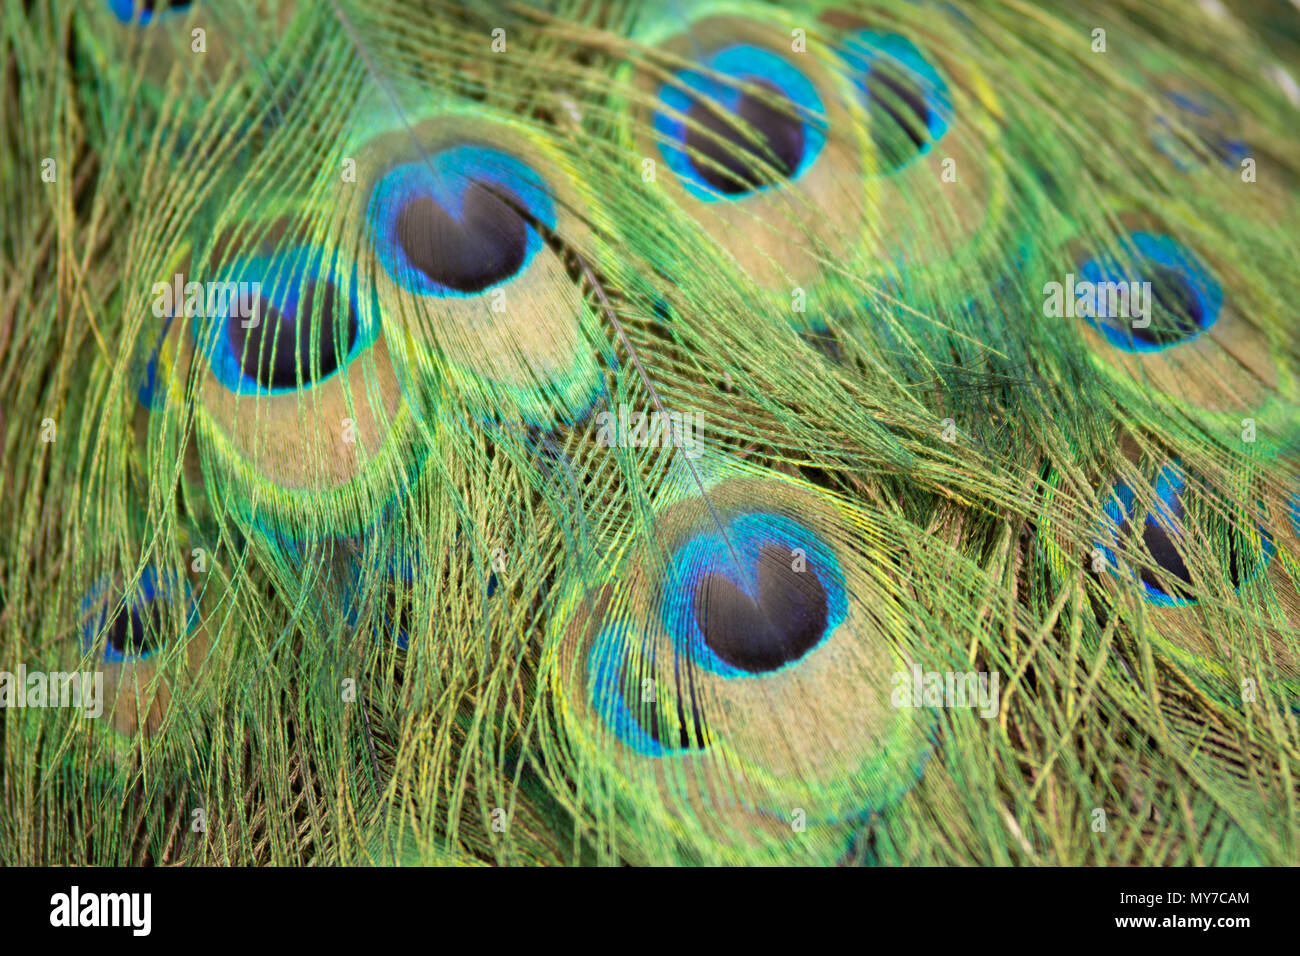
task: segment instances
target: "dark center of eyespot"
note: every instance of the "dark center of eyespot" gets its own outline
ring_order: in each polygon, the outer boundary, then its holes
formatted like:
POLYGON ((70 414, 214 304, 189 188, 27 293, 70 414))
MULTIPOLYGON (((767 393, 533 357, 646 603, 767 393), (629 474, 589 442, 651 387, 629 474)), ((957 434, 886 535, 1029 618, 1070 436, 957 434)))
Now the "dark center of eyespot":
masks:
POLYGON ((1239 547, 1238 534, 1234 532, 1229 534, 1227 544, 1228 553, 1227 570, 1229 581, 1234 591, 1238 590, 1246 572, 1243 549, 1239 547))
POLYGON ((707 646, 726 664, 753 673, 770 671, 800 658, 819 642, 825 632, 828 616, 827 595, 817 575, 810 570, 793 570, 790 550, 767 544, 760 551, 757 566, 758 601, 754 601, 726 576, 716 573, 705 576, 696 587, 694 598, 695 618, 707 646))
POLYGON ((266 299, 260 297, 251 305, 257 322, 246 329, 244 319, 231 318, 226 325, 232 353, 239 357, 242 372, 267 389, 297 388, 300 374, 303 385, 327 377, 343 363, 356 341, 358 328, 356 316, 349 303, 342 329, 336 315, 340 296, 335 286, 326 280, 313 280, 302 287, 295 314, 286 314, 266 299), (320 329, 313 344, 313 328, 320 329))
POLYGON ((768 184, 773 178, 766 165, 782 178, 791 176, 798 168, 805 151, 805 127, 777 86, 765 80, 751 80, 752 85, 762 88, 770 97, 742 91, 733 116, 714 102, 697 99, 689 110, 685 142, 693 167, 710 186, 727 195, 749 192, 768 184), (737 118, 752 128, 752 132, 737 125, 737 118), (775 104, 782 100, 784 108, 775 104))
POLYGON ((888 63, 875 66, 868 72, 865 82, 869 98, 876 144, 881 151, 882 164, 888 167, 897 165, 915 155, 929 140, 929 108, 924 91, 908 72, 900 67, 888 63))
MULTIPOLYGON (((1141 568, 1140 579, 1150 588, 1158 593, 1186 600, 1195 599, 1191 576, 1179 549, 1182 540, 1175 529, 1183 525, 1185 519, 1181 495, 1177 495, 1163 504, 1161 521, 1151 515, 1146 516, 1143 533, 1143 543, 1160 569, 1183 584, 1173 584, 1172 589, 1157 580, 1155 570, 1151 568, 1141 568)), ((1227 555, 1224 565, 1229 582, 1235 591, 1249 573, 1249 547, 1242 541, 1237 531, 1231 531, 1226 538, 1227 555)), ((1120 536, 1125 537, 1131 533, 1131 524, 1127 520, 1120 525, 1120 536)))
POLYGON ((429 196, 416 197, 402 207, 397 220, 397 238, 408 260, 429 278, 447 288, 466 293, 478 292, 517 273, 524 263, 527 247, 527 223, 517 207, 493 187, 474 181, 467 186, 463 198, 462 217, 458 220, 429 196))
MULTIPOLYGON (((1169 576, 1187 584, 1189 589, 1174 585, 1174 596, 1184 599, 1192 599, 1195 595, 1190 589, 1191 577, 1179 549, 1181 539, 1176 530, 1182 523, 1184 511, 1180 494, 1162 503, 1160 516, 1147 515, 1144 522, 1142 540, 1157 566, 1169 576)), ((1143 566, 1140 570, 1140 578, 1149 588, 1161 594, 1170 594, 1167 585, 1159 580, 1155 569, 1143 566)), ((1125 519, 1119 529, 1121 538, 1129 538, 1132 533, 1131 520, 1125 519)))
POLYGON ((157 12, 157 8, 161 6, 166 9, 173 10, 179 10, 187 8, 191 5, 191 0, 172 0, 168 3, 159 4, 152 0, 137 0, 135 5, 137 10, 146 14, 151 14, 157 12))
POLYGON ((141 604, 134 604, 120 609, 108 626, 106 636, 108 646, 124 657, 139 657, 155 650, 162 645, 163 624, 161 609, 154 601, 141 604))
MULTIPOLYGON (((1178 532, 1183 524, 1185 514, 1181 496, 1176 494, 1162 504, 1160 518, 1149 514, 1145 519, 1142 538, 1155 563, 1166 574, 1166 582, 1159 581, 1154 568, 1144 567, 1139 571, 1142 582, 1158 593, 1189 601, 1196 597, 1191 576, 1180 550, 1182 539, 1178 532), (1172 592, 1167 581, 1171 577, 1182 584, 1172 584, 1172 592)), ((1235 541, 1229 544, 1228 574, 1235 589, 1240 578, 1235 541)), ((1120 535, 1126 537, 1131 533, 1131 523, 1127 520, 1120 526, 1120 535)))
MULTIPOLYGON (((1192 583, 1190 574, 1178 548, 1178 538, 1166 524, 1149 517, 1145 523, 1143 533, 1143 543, 1150 552, 1157 565, 1170 576, 1190 586, 1192 583)), ((1159 582, 1153 569, 1143 568, 1140 575, 1143 582, 1156 591, 1167 594, 1166 585, 1159 582)), ((1174 584, 1174 596, 1190 600, 1194 595, 1193 590, 1174 584)))
POLYGON ((1175 268, 1156 263, 1148 263, 1143 270, 1143 279, 1151 285, 1151 307, 1150 324, 1144 328, 1133 327, 1132 332, 1135 339, 1155 346, 1169 345, 1186 339, 1200 330, 1204 321, 1204 311, 1199 299, 1183 272, 1175 268))

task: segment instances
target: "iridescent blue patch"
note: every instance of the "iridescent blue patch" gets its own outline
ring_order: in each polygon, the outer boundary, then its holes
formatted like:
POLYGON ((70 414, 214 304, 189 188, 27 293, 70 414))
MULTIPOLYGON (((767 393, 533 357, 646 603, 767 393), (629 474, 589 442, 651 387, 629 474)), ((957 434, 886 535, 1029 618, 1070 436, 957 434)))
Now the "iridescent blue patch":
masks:
MULTIPOLYGON (((1130 528, 1135 512, 1136 497, 1131 487, 1123 481, 1116 481, 1103 507, 1106 540, 1095 544, 1105 558, 1107 571, 1118 578, 1120 573, 1116 550, 1121 547, 1121 534, 1129 525, 1129 537, 1139 538, 1148 534, 1158 534, 1174 543, 1183 541, 1182 498, 1188 487, 1187 476, 1177 461, 1165 464, 1157 474, 1154 485, 1155 501, 1153 510, 1145 516, 1142 535, 1137 534, 1130 528)), ((1132 579, 1140 585, 1147 600, 1154 605, 1164 607, 1179 607, 1195 604, 1197 599, 1189 594, 1171 594, 1145 578, 1141 568, 1130 568, 1132 579)), ((1265 566, 1276 551, 1272 537, 1262 526, 1259 530, 1261 546, 1260 554, 1238 582, 1238 587, 1265 566)))
MULTIPOLYGON (((879 104, 871 88, 873 83, 903 81, 914 87, 924 106, 922 119, 928 134, 928 140, 917 145, 915 154, 896 164, 886 164, 885 172, 891 173, 906 167, 916 158, 929 152, 948 130, 953 120, 953 107, 948 85, 938 70, 909 39, 900 35, 863 30, 845 40, 837 51, 849 68, 851 77, 868 109, 879 104)), ((890 104, 889 109, 897 109, 896 105, 890 104)))
MULTIPOLYGON (((804 572, 815 575, 825 594, 827 619, 820 641, 837 629, 847 614, 848 603, 843 574, 832 550, 809 528, 785 516, 773 513, 757 512, 738 515, 725 522, 725 535, 714 530, 698 534, 680 546, 670 562, 661 609, 662 624, 675 643, 677 655, 711 672, 727 678, 751 678, 758 676, 724 662, 705 641, 695 608, 700 585, 707 576, 718 575, 729 579, 739 591, 758 604, 757 556, 767 547, 775 548, 804 563, 804 572)), ((798 666, 794 660, 783 667, 798 666)))
MULTIPOLYGON (((787 60, 776 53, 750 45, 737 44, 716 51, 700 59, 700 68, 722 76, 726 80, 691 69, 678 71, 670 82, 663 84, 658 91, 659 107, 652 120, 662 157, 692 197, 708 202, 736 198, 712 186, 701 173, 686 146, 688 130, 687 117, 699 103, 717 104, 724 112, 735 113, 744 94, 739 85, 760 83, 772 86, 791 103, 796 116, 802 119, 803 146, 801 158, 786 178, 795 182, 814 165, 825 144, 825 108, 812 82, 787 60)), ((744 195, 771 187, 767 185, 757 185, 744 195)))
MULTIPOLYGON (((1228 107, 1210 96, 1195 96, 1184 92, 1169 90, 1164 92, 1166 102, 1172 107, 1172 115, 1188 132, 1197 136, 1205 150, 1226 167, 1236 169, 1249 154, 1249 147, 1245 141, 1223 132, 1219 128, 1235 125, 1235 119, 1228 107)), ((1156 115, 1151 135, 1153 143, 1161 153, 1168 157, 1179 170, 1186 172, 1194 168, 1200 160, 1183 141, 1183 131, 1177 129, 1166 115, 1156 115)))
POLYGON ((545 243, 536 226, 550 231, 556 224, 555 202, 542 178, 522 161, 498 149, 477 145, 458 145, 436 152, 423 160, 399 165, 388 171, 374 186, 366 217, 380 263, 391 278, 406 290, 421 296, 450 297, 476 296, 504 283, 525 269, 545 243), (399 232, 401 213, 414 199, 431 199, 457 221, 464 221, 466 191, 477 186, 487 187, 522 210, 526 224, 522 264, 514 272, 480 290, 468 293, 437 282, 413 262, 404 249, 399 232))
POLYGON ((1096 293, 1089 301, 1092 314, 1085 319, 1115 347, 1128 352, 1155 352, 1194 341, 1219 319, 1223 303, 1223 290, 1210 271, 1186 246, 1170 236, 1142 231, 1132 233, 1123 240, 1121 255, 1109 253, 1084 261, 1077 269, 1077 282, 1114 283, 1130 288, 1132 283, 1148 283, 1149 327, 1136 326, 1130 297, 1129 315, 1101 314, 1116 311, 1096 293), (1152 280, 1158 275, 1162 284, 1176 283, 1181 309, 1175 320, 1180 323, 1181 332, 1157 340, 1148 329, 1157 328, 1155 310, 1160 290, 1152 280))
POLYGON ((625 622, 621 621, 603 628, 592 646, 588 661, 588 676, 591 702, 594 710, 608 728, 627 746, 645 756, 662 756, 673 751, 647 732, 629 707, 623 689, 627 682, 625 670, 629 662, 628 646, 629 630, 625 622))
MULTIPOLYGON (((205 284, 201 314, 192 319, 199 354, 205 356, 221 385, 238 394, 280 394, 308 389, 329 380, 378 338, 377 307, 359 310, 355 277, 347 286, 348 307, 357 324, 357 334, 347 354, 335 369, 296 386, 269 388, 247 374, 243 366, 244 356, 235 353, 229 325, 236 322, 246 323, 245 328, 256 330, 258 321, 272 321, 255 315, 257 298, 275 308, 288 321, 305 322, 320 321, 322 313, 299 315, 300 297, 310 285, 326 281, 338 288, 337 279, 321 249, 305 246, 292 246, 279 253, 236 260, 221 268, 218 281, 205 284)), ((315 331, 315 342, 334 341, 337 329, 323 327, 315 331)), ((249 349, 260 347, 257 335, 250 335, 249 349)))
MULTIPOLYGON (((111 603, 114 596, 111 592, 113 578, 109 575, 99 580, 82 600, 80 606, 82 623, 80 628, 83 646, 87 652, 96 651, 96 643, 112 621, 109 615, 115 612, 131 615, 134 628, 143 628, 149 606, 155 602, 169 602, 183 598, 189 608, 185 633, 191 632, 199 623, 199 609, 187 580, 175 581, 171 575, 160 574, 151 566, 143 569, 136 590, 121 604, 111 603)), ((138 653, 127 652, 114 648, 109 642, 103 641, 103 663, 114 664, 147 659, 155 655, 164 647, 166 642, 162 641, 138 653)))
POLYGON ((110 11, 124 24, 148 25, 156 19, 168 17, 173 14, 185 11, 191 6, 190 0, 175 0, 165 9, 161 11, 151 10, 137 0, 107 0, 107 5, 110 11))
POLYGON ((139 404, 148 409, 154 409, 157 396, 157 364, 162 343, 167 335, 174 317, 170 315, 165 318, 164 324, 144 362, 137 366, 135 373, 137 384, 136 396, 139 404))

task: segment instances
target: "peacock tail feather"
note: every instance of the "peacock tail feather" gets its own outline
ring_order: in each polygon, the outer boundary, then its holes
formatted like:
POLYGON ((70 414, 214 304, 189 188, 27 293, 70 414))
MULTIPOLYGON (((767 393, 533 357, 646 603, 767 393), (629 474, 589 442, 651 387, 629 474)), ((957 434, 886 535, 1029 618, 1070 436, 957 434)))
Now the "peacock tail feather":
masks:
POLYGON ((1300 300, 1300 13, 1284 2, 945 3, 938 0, 538 0, 526 3, 45 0, 5 8, 0 108, 0 445, 0 864, 564 865, 568 864, 1145 865, 1296 864, 1300 851, 1300 365, 1294 304, 1300 300))

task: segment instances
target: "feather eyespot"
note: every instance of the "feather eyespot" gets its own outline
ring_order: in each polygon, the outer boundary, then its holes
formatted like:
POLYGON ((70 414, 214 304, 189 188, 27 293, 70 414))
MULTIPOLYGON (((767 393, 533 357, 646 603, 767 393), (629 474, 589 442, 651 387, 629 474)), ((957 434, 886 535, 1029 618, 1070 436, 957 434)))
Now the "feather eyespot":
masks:
POLYGON ((218 299, 223 303, 208 317, 196 318, 196 340, 203 344, 215 376, 228 390, 238 393, 280 393, 313 387, 325 382, 375 338, 376 328, 361 321, 354 288, 344 293, 336 276, 324 265, 318 252, 308 247, 296 247, 280 255, 236 261, 224 271, 230 294, 218 299))
POLYGON ((1156 113, 1151 126, 1152 143, 1179 169, 1185 172, 1205 164, 1208 158, 1234 170, 1250 152, 1247 142, 1234 135, 1237 120, 1228 106, 1209 94, 1172 89, 1162 90, 1167 113, 1156 113))
POLYGON ((371 195, 368 216, 381 263, 396 283, 415 294, 441 297, 475 295, 506 282, 524 270, 544 244, 543 232, 554 229, 556 220, 554 203, 542 178, 521 161, 495 148, 460 144, 434 153, 424 161, 404 163, 389 170, 376 184, 371 195))
POLYGON ((798 663, 840 625, 848 612, 843 575, 830 549, 808 528, 782 515, 752 511, 729 519, 725 535, 709 531, 686 540, 673 556, 661 612, 670 639, 662 644, 647 638, 634 642, 624 621, 606 626, 593 644, 588 665, 593 707, 610 729, 633 750, 653 756, 705 747, 710 739, 701 696, 701 670, 725 678, 758 677, 798 663), (659 653, 671 656, 671 668, 657 659, 659 653), (745 567, 736 570, 736 556, 745 567))
POLYGON ((894 172, 930 150, 946 134, 952 119, 952 102, 947 84, 935 66, 904 36, 861 30, 842 44, 839 54, 849 68, 850 76, 867 106, 873 139, 878 153, 879 170, 884 173, 894 172))
POLYGON ((826 141, 819 122, 826 112, 812 82, 783 57, 753 45, 732 45, 714 52, 700 60, 701 70, 684 69, 660 88, 653 124, 665 162, 692 195, 705 201, 740 198, 784 180, 796 180, 814 164, 826 141))
POLYGON ((1154 352, 1195 340, 1218 320, 1223 301, 1223 290, 1209 270, 1187 247, 1171 237, 1151 232, 1131 232, 1121 243, 1121 254, 1104 254, 1088 260, 1078 267, 1078 281, 1091 283, 1094 289, 1109 288, 1134 289, 1134 283, 1147 286, 1136 293, 1146 299, 1150 314, 1133 317, 1134 294, 1128 293, 1128 315, 1113 307, 1119 300, 1111 301, 1096 290, 1087 303, 1088 320, 1114 346, 1127 352, 1154 352))
MULTIPOLYGON (((1188 478, 1178 463, 1169 463, 1161 469, 1154 482, 1155 504, 1149 513, 1139 517, 1136 496, 1132 488, 1122 480, 1115 484, 1104 506, 1109 543, 1098 545, 1112 574, 1119 574, 1116 550, 1141 538, 1140 549, 1149 553, 1154 566, 1144 563, 1134 573, 1148 601, 1159 606, 1183 606, 1197 603, 1198 597, 1185 558, 1188 529, 1186 507, 1188 478), (1141 533, 1136 528, 1140 517, 1141 533)), ((1272 537, 1261 527, 1259 548, 1252 548, 1236 530, 1227 534, 1227 554, 1223 561, 1225 577, 1234 591, 1268 563, 1274 551, 1272 537)))
POLYGON ((843 575, 830 548, 809 529, 782 515, 753 512, 731 518, 725 537, 719 532, 700 533, 683 544, 673 558, 662 611, 665 628, 674 637, 678 652, 711 672, 730 677, 760 675, 796 664, 839 626, 848 611, 843 575))
POLYGON ((123 23, 130 24, 147 25, 157 18, 168 14, 186 10, 192 5, 190 0, 173 0, 169 3, 163 4, 156 3, 155 0, 107 0, 108 9, 123 23))
POLYGON ((757 584, 754 597, 746 593, 726 574, 715 572, 703 576, 696 585, 694 597, 694 618, 704 643, 726 664, 751 673, 769 671, 800 658, 824 636, 827 617, 827 595, 816 574, 797 574, 791 570, 788 551, 770 544, 761 547, 757 565, 757 584))
POLYGON ((82 641, 87 650, 101 653, 104 664, 123 664, 152 657, 167 645, 166 628, 171 602, 184 599, 188 607, 187 629, 191 629, 197 619, 197 608, 187 582, 178 583, 150 568, 145 568, 135 591, 116 603, 107 600, 110 580, 101 581, 82 602, 82 641))

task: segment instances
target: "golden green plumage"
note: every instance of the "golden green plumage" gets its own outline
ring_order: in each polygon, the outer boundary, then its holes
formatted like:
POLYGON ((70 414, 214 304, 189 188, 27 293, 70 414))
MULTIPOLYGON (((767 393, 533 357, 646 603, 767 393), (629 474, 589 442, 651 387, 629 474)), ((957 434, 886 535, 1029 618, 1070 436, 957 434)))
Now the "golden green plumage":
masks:
POLYGON ((47 1, 4 13, 0 164, 0 381, 6 466, 0 481, 0 863, 434 864, 1295 864, 1300 542, 1296 117, 1300 16, 1283 4, 827 2, 552 0, 530 4, 202 2, 131 21, 129 3, 47 1), (18 702, 17 669, 102 675, 104 715, 18 702), (1099 312, 1078 282, 1137 283, 1099 312))

